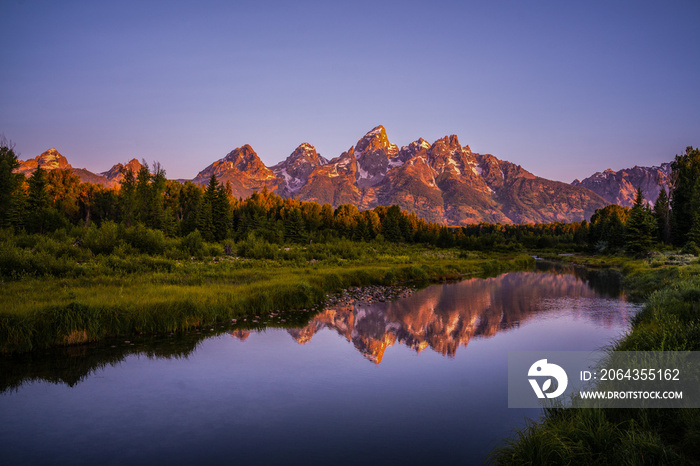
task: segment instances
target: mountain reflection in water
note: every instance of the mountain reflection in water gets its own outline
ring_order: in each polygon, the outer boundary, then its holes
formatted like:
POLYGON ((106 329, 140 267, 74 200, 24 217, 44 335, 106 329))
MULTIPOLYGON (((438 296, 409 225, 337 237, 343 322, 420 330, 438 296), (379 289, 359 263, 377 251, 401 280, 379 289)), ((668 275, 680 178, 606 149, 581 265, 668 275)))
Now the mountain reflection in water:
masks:
MULTIPOLYGON (((581 270, 574 274, 571 268, 564 274, 526 272, 508 273, 492 278, 475 278, 456 283, 430 286, 398 301, 372 304, 357 302, 327 308, 312 319, 307 326, 287 331, 299 344, 305 344, 322 329, 333 330, 353 344, 362 355, 377 365, 381 362, 386 349, 397 342, 419 353, 428 347, 445 356, 454 357, 459 346, 466 346, 472 338, 494 336, 497 332, 520 326, 524 322, 552 311, 567 312, 575 318, 590 319, 600 326, 624 325, 629 319, 623 297, 607 299, 619 294, 619 283, 615 284, 616 276, 608 274, 601 280, 599 275, 581 270)), ((250 331, 237 330, 230 334, 243 341, 250 335, 250 331)))
MULTIPOLYGON (((545 271, 508 273, 492 278, 474 278, 455 283, 433 285, 393 302, 368 303, 356 302, 327 308, 309 320, 305 326, 285 329, 302 346, 324 328, 335 332, 350 342, 368 360, 378 364, 382 361, 386 348, 398 343, 418 353, 429 347, 443 356, 454 357, 459 346, 466 346, 472 338, 488 337, 535 319, 566 314, 575 319, 587 319, 599 327, 625 327, 634 309, 620 296, 619 275, 610 272, 590 271, 582 268, 558 267, 553 274, 551 264, 541 265, 545 271)), ((32 381, 42 380, 73 387, 107 366, 116 366, 131 355, 162 359, 186 359, 207 339, 227 331, 236 339, 245 341, 250 335, 265 329, 228 328, 218 327, 180 335, 168 335, 134 338, 129 342, 121 340, 0 357, 0 393, 18 388, 32 381)), ((306 321, 307 314, 290 310, 287 321, 306 321)))
POLYGON ((0 412, 8 422, 0 424, 0 456, 2 464, 230 464, 233 458, 240 464, 383 464, 482 464, 489 450, 515 428, 525 428, 527 417, 536 419, 542 411, 507 408, 507 360, 509 351, 538 350, 595 350, 615 340, 629 327, 629 317, 638 307, 624 301, 614 274, 566 268, 547 273, 533 271, 431 286, 391 303, 346 302, 315 315, 298 311, 284 311, 284 326, 264 327, 264 317, 256 327, 215 325, 182 334, 160 334, 0 357, 0 412))

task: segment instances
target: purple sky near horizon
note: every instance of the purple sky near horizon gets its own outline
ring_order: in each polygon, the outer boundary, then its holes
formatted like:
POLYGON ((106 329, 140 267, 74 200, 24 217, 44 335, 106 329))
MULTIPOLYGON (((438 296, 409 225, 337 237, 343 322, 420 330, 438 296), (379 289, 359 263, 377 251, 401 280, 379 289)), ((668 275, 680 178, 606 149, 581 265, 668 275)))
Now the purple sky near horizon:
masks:
POLYGON ((664 163, 690 145, 700 146, 700 41, 695 30, 700 19, 700 1, 476 2, 319 2, 299 1, 117 2, 5 0, 0 5, 0 51, 5 69, 0 75, 0 132, 15 143, 21 159, 31 158, 54 146, 75 166, 99 172, 132 158, 161 161, 169 178, 193 178, 200 170, 235 148, 249 143, 268 166, 283 160, 302 142, 312 143, 325 158, 337 157, 377 124, 385 125, 390 141, 401 146, 421 137, 431 142, 447 134, 457 134, 462 145, 519 164, 537 175, 566 182, 603 170, 664 163))

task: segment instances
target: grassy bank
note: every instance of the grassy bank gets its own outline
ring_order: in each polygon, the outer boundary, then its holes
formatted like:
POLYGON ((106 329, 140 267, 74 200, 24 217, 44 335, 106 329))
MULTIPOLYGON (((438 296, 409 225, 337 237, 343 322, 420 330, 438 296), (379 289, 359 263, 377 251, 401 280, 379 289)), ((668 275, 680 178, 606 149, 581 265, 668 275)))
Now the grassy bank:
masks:
MULTIPOLYGON (((497 464, 598 464, 602 465, 639 464, 697 464, 700 460, 700 409, 551 409, 545 411, 541 421, 531 423, 492 453, 491 460, 497 464)), ((619 257, 578 258, 569 256, 565 259, 592 266, 617 267, 625 274, 626 285, 633 295, 646 298, 646 305, 634 319, 631 331, 611 349, 618 351, 700 351, 700 264, 696 257, 667 253, 636 260, 619 257)))
POLYGON ((449 280, 471 275, 485 275, 531 267, 535 261, 528 255, 471 253, 386 243, 356 243, 345 241, 317 245, 281 247, 263 243, 234 245, 249 257, 223 255, 224 245, 203 245, 198 248, 198 257, 174 253, 148 254, 133 249, 96 255, 57 239, 39 237, 3 242, 0 261, 3 280, 0 296, 3 305, 0 311, 0 353, 24 352, 55 346, 95 341, 110 337, 147 333, 177 332, 276 310, 308 309, 321 303, 327 294, 354 286, 449 280))

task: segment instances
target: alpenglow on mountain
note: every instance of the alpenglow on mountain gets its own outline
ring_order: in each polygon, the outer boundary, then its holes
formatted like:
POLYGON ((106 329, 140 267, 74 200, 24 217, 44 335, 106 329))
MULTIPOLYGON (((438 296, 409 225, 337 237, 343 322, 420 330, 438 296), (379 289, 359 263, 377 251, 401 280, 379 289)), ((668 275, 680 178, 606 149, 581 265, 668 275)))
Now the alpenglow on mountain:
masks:
POLYGON ((443 137, 431 144, 422 138, 400 148, 389 142, 384 126, 377 126, 341 155, 329 161, 320 156, 311 144, 304 143, 297 147, 285 161, 267 168, 249 145, 239 147, 201 171, 193 181, 199 184, 206 184, 212 175, 230 184, 233 194, 239 197, 248 197, 252 192, 266 188, 283 196, 333 205, 352 204, 363 210, 382 205, 398 205, 406 211, 413 212, 427 220, 449 225, 459 225, 482 222, 525 223, 578 221, 589 218, 596 209, 608 204, 603 198, 588 189, 538 177, 519 166, 487 154, 474 153, 468 146, 462 146, 455 135, 443 137))
POLYGON ((580 182, 577 178, 571 185, 588 188, 605 199, 609 203, 629 207, 634 204, 637 188, 641 188, 644 197, 647 202, 653 204, 657 199, 661 189, 665 189, 668 194, 671 187, 671 163, 664 163, 659 166, 643 167, 636 166, 632 168, 615 171, 607 169, 603 172, 598 172, 580 182))
MULTIPOLYGON (((377 126, 339 156, 329 160, 321 156, 310 143, 302 143, 283 161, 268 168, 249 144, 241 146, 202 170, 192 181, 201 185, 207 184, 212 174, 231 187, 233 195, 243 198, 263 189, 275 192, 281 196, 330 204, 335 208, 342 204, 353 204, 362 210, 395 204, 428 220, 447 225, 462 225, 481 222, 520 223, 568 222, 589 219, 595 210, 612 203, 627 206, 632 205, 637 187, 641 187, 647 201, 654 202, 661 188, 670 191, 670 164, 666 163, 658 167, 636 167, 615 172, 609 169, 569 184, 537 177, 520 166, 488 154, 473 153, 468 145, 462 146, 456 135, 446 136, 431 143, 421 138, 401 147, 389 141, 384 127, 377 126)), ((115 189, 121 184, 123 168, 137 173, 142 166, 136 158, 124 164, 118 163, 108 170, 97 174, 82 168, 76 169, 55 149, 51 149, 34 158, 21 162, 17 171, 29 176, 38 166, 48 170, 70 170, 84 181, 115 189)))

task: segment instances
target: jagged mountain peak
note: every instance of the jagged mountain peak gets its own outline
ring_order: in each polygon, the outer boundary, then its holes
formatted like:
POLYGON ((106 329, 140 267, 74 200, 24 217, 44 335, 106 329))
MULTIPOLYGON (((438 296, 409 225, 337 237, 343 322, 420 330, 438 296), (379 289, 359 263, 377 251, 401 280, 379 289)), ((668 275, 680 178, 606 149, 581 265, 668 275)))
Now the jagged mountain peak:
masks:
POLYGON ((323 165, 329 162, 317 152, 314 146, 305 142, 299 145, 286 160, 275 166, 276 167, 286 164, 296 163, 298 161, 303 160, 306 162, 319 165, 323 165))
POLYGON ((379 125, 364 135, 356 144, 355 149, 356 153, 362 153, 368 151, 372 151, 380 149, 389 150, 391 145, 389 142, 385 128, 383 126, 379 125))
POLYGON ((119 163, 116 164, 107 171, 99 173, 99 175, 103 176, 109 180, 118 183, 122 181, 124 177, 123 172, 125 170, 130 170, 135 176, 143 166, 137 158, 133 158, 125 164, 119 163))
POLYGON ((262 162, 257 154, 248 143, 228 153, 225 157, 216 161, 203 170, 192 181, 197 184, 207 184, 213 174, 222 182, 229 182, 235 197, 247 197, 255 191, 259 191, 264 187, 271 190, 278 189, 277 175, 262 162))
POLYGON ((60 169, 68 169, 72 168, 72 167, 64 156, 60 154, 58 150, 54 148, 51 148, 35 158, 39 167, 47 170, 60 169))
POLYGON ((296 192, 306 184, 309 175, 315 167, 325 165, 329 162, 318 154, 314 146, 308 143, 304 142, 297 147, 286 160, 270 168, 280 178, 280 194, 289 196, 296 192))
POLYGON ((33 173, 38 167, 40 167, 45 170, 65 169, 69 169, 73 168, 64 156, 59 153, 57 149, 52 148, 35 157, 24 161, 19 161, 19 167, 17 171, 22 173, 29 174, 33 173))
POLYGON ((226 155, 222 160, 230 162, 237 162, 242 160, 246 160, 258 158, 257 154, 249 144, 246 144, 233 150, 226 155))
POLYGON ((435 149, 439 149, 443 148, 451 150, 462 149, 457 135, 449 135, 439 139, 434 142, 433 147, 435 149))
POLYGON ((423 138, 419 138, 419 139, 412 142, 407 146, 402 146, 398 154, 399 163, 394 165, 400 165, 410 159, 414 157, 422 151, 425 152, 431 148, 431 144, 423 138))
POLYGON ((52 148, 39 155, 26 161, 19 161, 19 166, 15 171, 23 174, 27 176, 31 175, 38 167, 48 171, 57 170, 68 170, 79 177, 82 182, 87 182, 101 185, 107 187, 112 187, 115 183, 105 177, 81 168, 74 168, 62 154, 56 148, 52 148))

